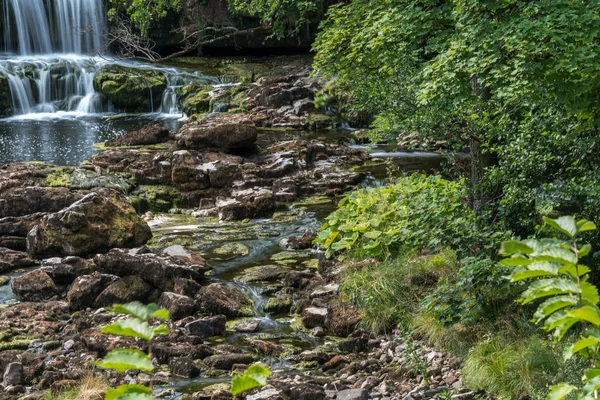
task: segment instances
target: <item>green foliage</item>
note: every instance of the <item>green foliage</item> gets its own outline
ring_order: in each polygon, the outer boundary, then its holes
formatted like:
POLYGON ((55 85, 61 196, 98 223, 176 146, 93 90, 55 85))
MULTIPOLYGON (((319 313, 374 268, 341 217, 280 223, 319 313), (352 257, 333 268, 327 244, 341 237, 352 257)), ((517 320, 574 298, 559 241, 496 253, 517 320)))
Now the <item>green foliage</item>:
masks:
MULTIPOLYGON (((145 305, 137 301, 125 304, 115 304, 109 310, 115 313, 129 315, 129 319, 119 320, 109 325, 102 327, 101 332, 119 336, 132 337, 144 340, 151 346, 152 339, 157 335, 166 335, 170 332, 164 324, 154 328, 147 322, 151 318, 169 320, 169 312, 165 309, 161 309, 155 304, 145 305)), ((136 349, 115 349, 107 354, 104 358, 96 363, 99 367, 124 372, 128 370, 136 370, 152 372, 155 368, 151 360, 151 355, 136 349)), ((105 400, 139 400, 152 399, 151 389, 141 385, 122 385, 114 389, 109 390, 106 394, 105 400)))
POLYGON ((467 356, 462 371, 463 379, 466 386, 473 389, 484 389, 498 396, 499 399, 507 399, 516 400, 540 391, 544 389, 560 371, 561 363, 551 346, 534 336, 530 337, 521 337, 512 341, 498 336, 485 340, 476 345, 467 356))
POLYGON ((469 257, 461 260, 461 266, 457 274, 447 275, 433 293, 426 297, 423 303, 423 307, 438 320, 447 326, 451 326, 460 323, 468 325, 478 323, 482 319, 492 320, 506 312, 506 307, 510 306, 509 299, 515 298, 518 289, 509 283, 505 278, 509 268, 500 266, 487 256, 482 254, 476 257, 469 257))
POLYGON ((456 254, 450 250, 445 250, 440 253, 432 256, 405 256, 379 264, 372 263, 359 269, 352 268, 344 274, 341 291, 346 300, 363 310, 362 326, 375 334, 389 332, 399 324, 406 324, 412 314, 419 306, 420 299, 433 288, 440 277, 455 273, 457 268, 456 254))
POLYGON ((415 175, 400 179, 393 185, 379 188, 355 191, 341 201, 338 210, 328 216, 316 241, 323 244, 327 250, 327 256, 344 251, 352 257, 375 257, 383 259, 395 254, 401 248, 406 246, 418 251, 426 249, 433 250, 450 247, 462 254, 468 254, 475 243, 486 234, 477 232, 475 214, 465 203, 466 189, 462 181, 448 181, 438 176, 415 175))
POLYGON ((567 240, 555 239, 527 240, 519 242, 513 241, 504 243, 500 252, 506 257, 500 264, 516 267, 511 277, 513 282, 531 280, 528 287, 522 294, 519 301, 523 304, 534 302, 540 303, 532 319, 538 323, 542 323, 545 330, 553 332, 557 341, 562 340, 570 329, 577 325, 581 325, 583 329, 579 340, 565 349, 564 356, 567 360, 577 355, 589 360, 590 366, 582 376, 583 387, 580 389, 573 385, 561 384, 554 386, 549 397, 560 400, 573 392, 578 392, 579 398, 586 399, 596 398, 595 393, 600 387, 600 362, 598 356, 600 341, 600 310, 597 305, 600 299, 597 287, 588 282, 590 269, 579 261, 591 252, 590 244, 582 245, 578 240, 581 233, 596 230, 595 224, 586 220, 576 221, 571 215, 553 219, 544 218, 545 225, 564 236, 567 240))
POLYGON ((153 22, 156 22, 167 16, 169 11, 176 11, 180 9, 181 5, 180 0, 109 0, 110 6, 108 13, 109 18, 113 18, 120 13, 127 15, 135 27, 139 29, 142 35, 146 36, 153 22))
POLYGON ((266 385, 267 379, 271 374, 270 370, 266 367, 259 364, 253 364, 247 369, 243 375, 235 376, 232 380, 231 389, 231 393, 236 396, 246 391, 266 385))

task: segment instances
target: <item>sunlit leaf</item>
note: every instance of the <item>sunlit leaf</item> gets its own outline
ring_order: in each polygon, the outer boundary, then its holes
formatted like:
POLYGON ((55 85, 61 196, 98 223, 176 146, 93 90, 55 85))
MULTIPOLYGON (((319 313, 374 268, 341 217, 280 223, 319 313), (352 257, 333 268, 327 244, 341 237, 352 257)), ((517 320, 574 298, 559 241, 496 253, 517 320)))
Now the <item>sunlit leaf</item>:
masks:
POLYGON ((530 254, 534 252, 534 250, 523 242, 519 241, 514 241, 506 241, 501 244, 500 254, 506 255, 521 254, 530 254))
POLYGON ((148 355, 136 349, 118 349, 110 352, 101 360, 95 364, 105 369, 113 369, 119 372, 123 372, 132 369, 140 370, 152 372, 155 369, 148 355))
POLYGON ((547 400, 561 400, 568 396, 572 392, 577 390, 577 387, 564 383, 563 383, 550 387, 550 391, 547 397, 547 400))
POLYGON ((545 224, 550 226, 556 230, 559 231, 572 238, 577 234, 577 225, 574 218, 571 216, 564 216, 557 219, 552 219, 545 217, 543 219, 545 224))
POLYGON ((597 347, 600 342, 597 338, 591 337, 586 337, 565 348, 563 355, 566 361, 574 355, 583 350, 592 347, 597 347))
POLYGON ((150 396, 145 398, 151 398, 151 389, 142 385, 132 384, 129 385, 122 385, 118 387, 113 389, 109 389, 106 393, 104 400, 114 400, 121 399, 121 395, 122 396, 126 394, 136 394, 150 396))
POLYGON ((101 332, 109 334, 120 336, 141 338, 150 341, 154 336, 153 330, 147 322, 132 318, 120 320, 110 325, 105 326, 101 328, 101 332))

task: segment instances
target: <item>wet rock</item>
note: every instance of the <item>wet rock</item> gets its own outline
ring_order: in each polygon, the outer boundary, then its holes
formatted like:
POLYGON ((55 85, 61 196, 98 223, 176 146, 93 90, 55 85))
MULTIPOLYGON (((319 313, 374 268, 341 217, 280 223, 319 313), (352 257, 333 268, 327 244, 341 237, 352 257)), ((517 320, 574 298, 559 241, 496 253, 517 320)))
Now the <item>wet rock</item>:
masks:
MULTIPOLYGON (((4 190, 0 189, 0 217, 16 217, 39 213, 56 212, 71 205, 75 202, 81 199, 86 195, 86 191, 72 191, 64 187, 47 187, 38 186, 34 187, 15 187, 4 190)), ((43 185, 43 183, 38 184, 43 185)))
POLYGON ((297 115, 302 115, 317 111, 316 110, 316 109, 314 101, 309 98, 305 98, 294 102, 293 107, 293 113, 297 115))
POLYGON ((99 294, 95 301, 95 306, 96 308, 111 306, 114 304, 122 304, 134 301, 140 301, 148 303, 152 300, 148 298, 153 289, 142 278, 135 276, 128 276, 122 278, 111 284, 99 294))
POLYGON ((134 178, 136 183, 140 185, 167 185, 171 184, 172 165, 170 161, 171 155, 166 152, 158 152, 145 151, 134 149, 111 149, 102 152, 92 157, 89 161, 90 165, 110 170, 112 172, 119 172, 131 174, 134 178))
POLYGON ((260 325, 260 320, 258 319, 248 319, 234 325, 233 328, 236 332, 245 333, 252 333, 257 331, 260 325))
POLYGON ((11 250, 7 248, 0 247, 0 273, 10 271, 14 269, 26 268, 31 267, 37 265, 37 261, 30 258, 28 254, 23 252, 11 250))
POLYGON ((214 354, 214 353, 210 346, 203 344, 179 343, 165 342, 163 343, 157 343, 153 346, 152 351, 153 355, 160 364, 170 364, 171 360, 184 357, 189 357, 194 360, 206 358, 214 354))
POLYGON ((164 308, 168 309, 172 320, 178 320, 193 314, 195 310, 195 303, 193 299, 189 297, 170 292, 163 292, 159 300, 159 305, 164 308))
POLYGON ((111 147, 143 145, 155 144, 165 142, 169 139, 169 130, 159 124, 154 124, 138 130, 129 132, 117 138, 107 142, 106 145, 111 147))
POLYGON ((288 314, 292 306, 293 301, 290 296, 284 296, 280 297, 270 298, 265 306, 265 310, 267 313, 278 314, 288 314))
POLYGON ((160 71, 130 68, 117 65, 110 65, 104 67, 97 72, 94 78, 94 89, 113 103, 116 108, 122 111, 133 112, 148 112, 159 107, 163 91, 167 88, 166 76, 160 71))
POLYGON ((7 117, 13 115, 13 105, 11 100, 12 98, 9 84, 8 79, 5 75, 0 74, 0 117, 7 117))
POLYGON ((285 352, 291 350, 281 345, 280 345, 264 340, 248 338, 246 341, 252 350, 258 354, 262 356, 270 356, 281 357, 285 352))
POLYGON ((169 362, 169 368, 173 374, 181 377, 188 378, 194 378, 200 374, 200 370, 193 362, 192 358, 188 357, 178 357, 176 358, 172 358, 169 362))
POLYGON ((326 371, 334 369, 338 369, 344 366, 345 365, 350 363, 350 360, 346 357, 340 355, 336 355, 330 360, 322 366, 322 371, 326 371))
POLYGON ((82 310, 88 307, 92 307, 96 299, 107 286, 117 281, 119 277, 112 275, 104 275, 96 272, 90 275, 84 275, 76 278, 67 293, 67 302, 68 300, 70 310, 82 310))
POLYGON ((253 303, 245 294, 238 290, 222 284, 215 283, 201 289, 197 296, 198 307, 200 311, 214 315, 218 314, 222 314, 228 317, 234 318, 239 317, 253 317, 253 312, 252 307, 253 303))
POLYGON ((98 328, 94 328, 85 330, 79 334, 81 341, 88 351, 99 353, 99 356, 104 356, 106 353, 119 348, 131 348, 138 349, 142 351, 147 351, 145 344, 137 341, 133 338, 117 336, 103 333, 98 330, 98 328))
POLYGON ((151 238, 152 234, 149 227, 138 215, 126 198, 117 192, 109 189, 102 189, 96 192, 91 193, 70 206, 56 213, 45 216, 29 233, 27 239, 28 252, 34 257, 53 256, 85 255, 95 251, 107 250, 116 247, 135 247, 143 244, 151 238))
POLYGON ((70 284, 78 277, 85 275, 90 275, 97 268, 93 261, 73 256, 63 258, 52 258, 41 261, 41 269, 51 277, 56 284, 70 284))
POLYGON ((300 354, 300 359, 305 362, 317 362, 320 364, 324 364, 332 358, 326 353, 321 351, 311 350, 306 350, 300 354))
POLYGON ((24 377, 23 364, 16 362, 14 363, 9 363, 3 375, 3 386, 5 387, 21 385, 25 382, 23 378, 24 377))
POLYGON ((215 336, 220 336, 224 333, 226 324, 226 318, 222 315, 218 315, 218 316, 199 319, 186 324, 186 328, 190 333, 192 335, 202 338, 207 338, 215 336))
POLYGON ((338 392, 336 396, 336 400, 368 400, 369 396, 368 390, 364 389, 349 389, 343 390, 338 392))
POLYGON ((175 256, 159 255, 151 253, 145 248, 129 250, 114 249, 105 254, 98 255, 93 259, 100 272, 124 277, 133 275, 140 277, 153 286, 165 291, 173 291, 176 279, 192 279, 198 282, 205 281, 205 273, 212 269, 203 258, 190 252, 185 254, 182 252, 175 256))
POLYGON ((251 364, 255 359, 251 355, 245 354, 217 354, 204 359, 204 363, 210 367, 221 370, 231 370, 235 364, 251 364))
POLYGON ((257 139, 257 132, 253 123, 243 114, 220 114, 197 123, 186 124, 178 133, 176 137, 179 146, 183 148, 206 150, 211 149, 227 153, 236 152, 242 152, 252 150, 257 139))
POLYGON ((324 390, 319 386, 313 383, 307 383, 299 383, 293 384, 285 391, 288 396, 290 400, 324 400, 326 396, 324 390))
POLYGON ((333 283, 320 287, 313 291, 310 295, 311 298, 323 297, 332 296, 337 294, 339 290, 339 284, 333 283))
POLYGON ((182 295, 194 298, 201 289, 201 285, 195 281, 191 279, 179 278, 175 278, 174 283, 173 292, 182 295))
POLYGON ((12 290, 19 301, 26 302, 39 302, 49 300, 58 294, 58 290, 54 283, 48 274, 39 269, 17 278, 12 281, 12 290))
POLYGON ((208 171, 197 167, 203 163, 201 155, 197 152, 189 150, 180 150, 172 153, 172 158, 171 181, 175 186, 184 191, 190 191, 206 189, 210 187, 210 180, 208 171))
POLYGON ((301 317, 303 325, 308 328, 313 328, 319 326, 324 326, 326 319, 328 315, 328 311, 326 308, 310 307, 304 310, 301 317))
POLYGON ((254 394, 249 395, 245 397, 245 400, 284 400, 285 398, 282 392, 276 388, 270 387, 265 387, 258 392, 254 394))
POLYGON ((300 87, 295 87, 289 83, 274 83, 258 87, 248 91, 246 103, 247 103, 248 107, 253 108, 261 106, 267 108, 278 109, 284 106, 293 106, 294 102, 301 99, 314 97, 313 93, 308 89, 300 87))
POLYGON ((314 240, 317 236, 315 232, 306 232, 303 236, 299 237, 291 237, 283 239, 280 243, 280 247, 285 250, 303 250, 311 248, 314 240))

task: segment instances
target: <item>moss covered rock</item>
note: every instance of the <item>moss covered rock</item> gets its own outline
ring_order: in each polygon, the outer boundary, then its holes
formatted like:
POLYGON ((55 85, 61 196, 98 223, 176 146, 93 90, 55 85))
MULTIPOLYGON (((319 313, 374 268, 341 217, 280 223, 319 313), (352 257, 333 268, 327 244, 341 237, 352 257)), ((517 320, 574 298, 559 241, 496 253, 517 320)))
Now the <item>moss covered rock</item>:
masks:
POLYGON ((167 86, 167 81, 165 75, 159 71, 138 69, 114 65, 104 67, 98 71, 94 79, 94 86, 95 90, 103 95, 114 104, 117 109, 129 112, 146 112, 159 108, 162 95, 167 86))
POLYGON ((178 189, 171 186, 163 185, 141 185, 132 194, 132 202, 137 211, 142 212, 150 211, 157 212, 168 212, 170 209, 179 205, 181 197, 181 193, 178 189))
POLYGON ((138 215, 127 198, 114 190, 102 189, 88 195, 59 212, 47 215, 28 233, 27 244, 28 251, 32 257, 83 255, 118 247, 135 247, 145 244, 152 236, 150 228, 138 215))
POLYGON ((4 117, 12 115, 13 111, 12 102, 11 98, 12 98, 8 81, 7 77, 3 75, 0 75, 0 117, 4 117))

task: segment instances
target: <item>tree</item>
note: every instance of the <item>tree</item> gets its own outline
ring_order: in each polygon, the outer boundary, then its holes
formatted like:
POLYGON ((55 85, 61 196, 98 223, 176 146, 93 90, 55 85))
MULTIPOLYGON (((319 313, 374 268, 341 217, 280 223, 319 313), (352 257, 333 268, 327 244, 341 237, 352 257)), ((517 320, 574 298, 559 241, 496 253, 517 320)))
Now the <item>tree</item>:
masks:
POLYGON ((126 57, 143 57, 152 62, 163 61, 192 52, 205 45, 238 36, 249 35, 259 31, 267 33, 269 37, 280 38, 297 34, 309 18, 321 10, 323 0, 305 0, 301 1, 283 0, 228 0, 228 9, 231 15, 225 18, 215 18, 204 11, 203 5, 206 1, 186 0, 110 0, 109 16, 113 28, 107 33, 106 42, 110 45, 117 45, 126 57), (162 58, 154 49, 156 44, 148 37, 151 29, 169 14, 169 13, 180 12, 180 25, 172 31, 181 38, 181 50, 162 58), (253 21, 249 26, 247 20, 253 21))

